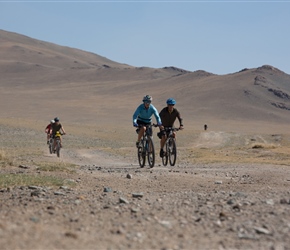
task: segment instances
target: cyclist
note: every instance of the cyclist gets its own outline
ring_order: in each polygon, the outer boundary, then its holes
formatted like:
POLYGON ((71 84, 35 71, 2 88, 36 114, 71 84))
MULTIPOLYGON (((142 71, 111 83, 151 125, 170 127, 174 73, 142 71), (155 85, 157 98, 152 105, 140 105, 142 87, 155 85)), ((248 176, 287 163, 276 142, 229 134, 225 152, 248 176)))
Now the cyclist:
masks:
MULTIPOLYGON (((67 134, 66 133, 63 127, 60 122, 59 118, 57 117, 55 118, 54 119, 55 123, 52 124, 51 129, 51 133, 53 138, 55 138, 56 132, 62 130, 63 134, 67 134)), ((60 144, 62 148, 62 139, 60 136, 60 144)), ((56 145, 56 141, 54 141, 54 149, 56 145)))
POLYGON ((150 125, 152 121, 152 115, 154 115, 156 119, 157 123, 159 127, 162 127, 162 125, 160 117, 156 108, 151 104, 152 100, 152 97, 146 94, 143 98, 143 104, 140 104, 137 108, 133 115, 133 126, 138 128, 140 124, 141 126, 138 132, 138 130, 137 129, 138 134, 138 138, 136 142, 136 147, 138 147, 141 139, 146 129, 146 125, 150 125))
POLYGON ((49 144, 49 140, 51 135, 51 127, 53 123, 55 123, 54 119, 53 121, 52 119, 48 125, 47 125, 45 129, 45 133, 47 134, 47 144, 49 144))
MULTIPOLYGON (((173 127, 176 118, 178 118, 180 126, 179 125, 179 129, 183 129, 183 125, 182 120, 180 113, 174 106, 176 103, 175 99, 171 98, 170 98, 166 100, 167 106, 168 107, 164 107, 159 114, 160 117, 162 122, 163 128, 160 128, 160 132, 158 133, 157 134, 160 139, 160 157, 163 157, 164 153, 164 150, 163 150, 166 139, 167 139, 166 130, 167 127, 173 127)), ((174 138, 176 137, 176 133, 174 131, 173 134, 174 138)))

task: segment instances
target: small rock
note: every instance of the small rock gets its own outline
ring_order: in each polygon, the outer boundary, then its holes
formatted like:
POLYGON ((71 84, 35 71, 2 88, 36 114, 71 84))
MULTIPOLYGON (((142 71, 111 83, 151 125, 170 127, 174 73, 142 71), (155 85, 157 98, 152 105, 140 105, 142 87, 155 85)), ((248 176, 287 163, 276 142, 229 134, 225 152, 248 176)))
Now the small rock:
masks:
POLYGON ((54 192, 54 195, 66 195, 62 192, 54 192))
POLYGON ((36 223, 37 222, 39 222, 39 218, 35 217, 31 217, 30 220, 36 223))
POLYGON ((270 205, 274 205, 274 201, 271 199, 267 200, 266 199, 266 204, 270 205))
POLYGON ((39 190, 34 190, 36 191, 31 192, 31 196, 37 196, 38 197, 42 195, 46 195, 45 194, 43 191, 39 190))
POLYGON ((132 193, 132 197, 135 198, 142 198, 144 194, 142 193, 132 193))
POLYGON ((259 234, 265 234, 269 235, 270 233, 270 231, 268 229, 260 227, 254 227, 255 231, 259 234))
POLYGON ((139 212, 139 208, 131 208, 131 212, 134 213, 135 213, 139 212))
POLYGON ((31 168, 29 166, 21 165, 19 165, 19 168, 27 169, 31 168))
POLYGON ((129 204, 129 201, 122 197, 120 197, 119 200, 120 204, 121 203, 129 204))
POLYGON ((28 186, 28 189, 35 189, 33 190, 38 189, 42 189, 40 187, 36 186, 28 186))
POLYGON ((235 204, 235 200, 231 199, 227 201, 228 206, 229 205, 231 205, 235 204))
POLYGON ((132 175, 131 174, 127 174, 126 178, 131 179, 132 179, 132 175))
POLYGON ((66 232, 65 235, 65 236, 70 238, 77 239, 77 235, 74 233, 70 232, 66 232))
POLYGON ((172 226, 170 222, 168 221, 159 221, 160 224, 168 228, 171 228, 172 226))
POLYGON ((280 204, 290 204, 290 199, 289 202, 284 198, 283 198, 280 200, 280 204))
POLYGON ((105 187, 104 190, 104 192, 112 192, 112 189, 109 187, 105 187))

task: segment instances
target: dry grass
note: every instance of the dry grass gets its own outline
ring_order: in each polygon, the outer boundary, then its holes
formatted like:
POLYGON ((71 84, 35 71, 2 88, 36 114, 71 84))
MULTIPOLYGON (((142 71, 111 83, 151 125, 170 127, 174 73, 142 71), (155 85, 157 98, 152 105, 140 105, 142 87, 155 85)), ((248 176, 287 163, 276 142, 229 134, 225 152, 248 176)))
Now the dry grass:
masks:
POLYGON ((61 172, 74 173, 76 165, 74 164, 68 163, 61 161, 63 162, 37 162, 37 170, 49 172, 61 172))
POLYGON ((66 183, 65 179, 59 177, 51 176, 30 175, 24 174, 1 174, 0 177, 0 188, 9 188, 17 186, 61 186, 65 184, 66 183))
POLYGON ((0 149, 0 166, 13 166, 15 164, 13 159, 12 159, 8 156, 6 151, 2 149, 1 151, 0 149))
POLYGON ((289 149, 287 145, 283 145, 279 146, 272 144, 261 144, 257 143, 249 147, 234 147, 212 148, 191 148, 186 150, 187 152, 189 162, 194 163, 221 163, 225 162, 230 163, 250 163, 265 164, 286 165, 290 165, 290 160, 289 149))

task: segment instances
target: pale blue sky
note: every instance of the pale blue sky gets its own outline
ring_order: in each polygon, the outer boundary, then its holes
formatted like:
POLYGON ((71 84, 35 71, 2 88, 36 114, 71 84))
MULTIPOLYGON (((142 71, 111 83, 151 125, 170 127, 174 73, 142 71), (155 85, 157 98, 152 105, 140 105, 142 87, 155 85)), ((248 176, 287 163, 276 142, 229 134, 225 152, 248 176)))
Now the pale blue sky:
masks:
POLYGON ((18 33, 41 40, 80 49, 98 54, 114 61, 138 67, 144 66, 156 68, 161 68, 167 66, 174 66, 192 71, 203 70, 217 74, 224 74, 233 73, 245 68, 254 68, 267 64, 278 68, 290 75, 290 1, 190 1, 117 1, 36 1, 28 1, 0 0, 0 29, 18 33))

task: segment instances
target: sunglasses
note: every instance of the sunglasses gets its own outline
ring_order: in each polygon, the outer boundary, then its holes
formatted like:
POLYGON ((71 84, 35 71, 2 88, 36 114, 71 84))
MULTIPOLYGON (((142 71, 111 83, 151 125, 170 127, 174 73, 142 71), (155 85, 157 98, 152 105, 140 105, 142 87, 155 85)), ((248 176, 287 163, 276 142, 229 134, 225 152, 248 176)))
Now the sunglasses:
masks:
POLYGON ((152 102, 147 102, 149 101, 143 103, 147 104, 150 104, 152 102))

